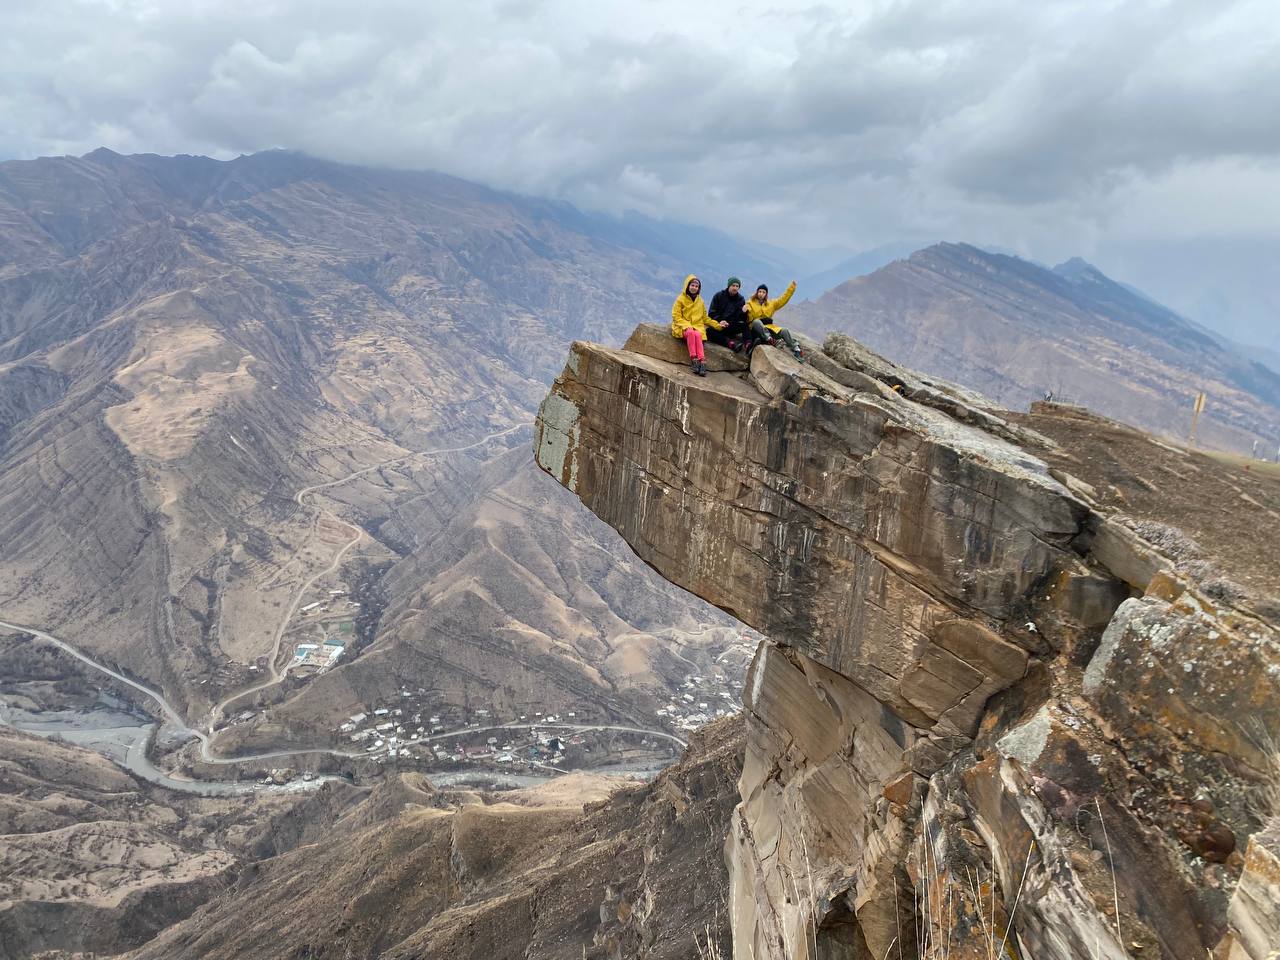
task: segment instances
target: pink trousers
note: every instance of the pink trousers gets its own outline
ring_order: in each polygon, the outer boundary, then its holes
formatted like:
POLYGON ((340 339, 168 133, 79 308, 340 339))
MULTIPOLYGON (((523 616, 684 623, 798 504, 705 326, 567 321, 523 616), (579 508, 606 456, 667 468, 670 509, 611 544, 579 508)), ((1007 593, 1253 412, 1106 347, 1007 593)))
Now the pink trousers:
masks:
POLYGON ((688 348, 690 359, 705 360, 702 336, 697 329, 689 328, 684 331, 684 338, 688 348))

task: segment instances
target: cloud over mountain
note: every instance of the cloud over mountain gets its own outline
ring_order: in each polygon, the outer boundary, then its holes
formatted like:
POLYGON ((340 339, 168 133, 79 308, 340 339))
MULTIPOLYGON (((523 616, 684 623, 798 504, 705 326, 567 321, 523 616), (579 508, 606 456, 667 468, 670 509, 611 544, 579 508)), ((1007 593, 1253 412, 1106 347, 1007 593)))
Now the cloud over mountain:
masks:
POLYGON ((1155 178, 1223 157, 1275 160, 1280 130, 1263 119, 1280 114, 1280 60, 1265 4, 1028 5, 995 0, 963 4, 871 4, 858 11, 705 3, 692 15, 672 3, 620 11, 577 2, 428 5, 398 1, 370 6, 285 1, 271 4, 50 3, 12 14, 5 82, 8 125, 0 145, 10 155, 86 150, 103 143, 120 150, 239 152, 286 144, 347 160, 448 169, 519 188, 569 195, 596 204, 703 206, 745 204, 749 209, 817 193, 841 203, 877 186, 995 206, 1087 202, 1122 180, 1155 178))
POLYGON ((839 243, 855 249, 893 240, 950 237, 993 243, 1050 261, 1115 246, 1115 256, 1156 236, 1277 238, 1280 201, 1280 32, 1266 0, 1024 4, 1010 0, 785 5, 719 0, 688 7, 667 0, 625 6, 570 0, 426 4, 401 0, 355 5, 335 0, 167 4, 152 0, 54 1, 8 11, 0 65, 0 158, 83 152, 103 144, 119 151, 196 152, 222 157, 281 145, 344 161, 439 170, 605 210, 633 209, 692 222, 738 225, 778 243, 839 243))

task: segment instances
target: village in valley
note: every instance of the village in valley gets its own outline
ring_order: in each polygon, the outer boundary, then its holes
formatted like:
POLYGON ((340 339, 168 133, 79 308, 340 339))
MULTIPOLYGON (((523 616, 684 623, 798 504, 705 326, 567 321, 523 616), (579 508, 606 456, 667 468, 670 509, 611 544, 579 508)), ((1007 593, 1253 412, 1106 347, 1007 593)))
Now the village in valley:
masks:
POLYGON ((330 590, 327 600, 312 601, 297 611, 302 616, 312 615, 321 617, 315 624, 318 634, 315 639, 295 643, 293 658, 286 670, 300 676, 318 675, 335 666, 343 655, 354 633, 354 624, 350 618, 361 607, 358 602, 343 599, 347 593, 342 590, 330 590), (331 611, 335 606, 339 607, 336 617, 331 611))
POLYGON ((638 726, 573 709, 555 713, 536 710, 516 716, 497 717, 486 707, 471 708, 442 703, 424 687, 402 688, 396 700, 371 705, 346 717, 334 733, 375 763, 417 761, 438 769, 515 770, 548 773, 573 769, 642 770, 664 765, 679 755, 690 732, 711 721, 734 714, 740 709, 743 676, 754 642, 743 634, 701 673, 686 675, 665 705, 658 708, 654 720, 638 726))
POLYGON ((691 675, 685 679, 678 694, 665 706, 658 709, 658 717, 677 731, 692 731, 709 722, 738 712, 741 703, 742 683, 736 679, 731 682, 726 674, 718 672, 709 676, 691 675))
MULTIPOLYGON (((496 715, 492 705, 460 704, 437 690, 404 682, 378 702, 368 702, 337 722, 332 734, 337 755, 361 765, 366 763, 441 772, 543 776, 575 770, 651 775, 680 756, 692 731, 740 710, 743 682, 757 639, 752 631, 725 630, 711 652, 687 661, 689 673, 668 679, 666 696, 647 718, 621 719, 589 704, 557 712, 530 709, 496 715)), ((313 680, 354 656, 355 622, 362 606, 341 589, 331 589, 297 609, 298 620, 288 634, 293 653, 283 672, 298 680, 313 680)), ((316 775, 287 767, 258 773, 264 783, 285 783, 298 776, 308 780, 316 775)), ((255 723, 259 712, 247 709, 226 718, 227 727, 255 723)))

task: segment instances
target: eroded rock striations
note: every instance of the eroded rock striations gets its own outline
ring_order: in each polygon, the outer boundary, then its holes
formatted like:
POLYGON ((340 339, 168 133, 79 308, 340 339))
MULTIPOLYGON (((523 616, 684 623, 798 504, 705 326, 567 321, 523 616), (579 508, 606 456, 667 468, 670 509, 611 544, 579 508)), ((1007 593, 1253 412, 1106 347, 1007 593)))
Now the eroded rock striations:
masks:
MULTIPOLYGON (((1195 567, 1182 566, 1100 501, 1092 483, 1061 468, 1071 455, 1036 426, 1057 416, 1052 406, 1014 419, 971 394, 894 366, 844 336, 832 336, 805 367, 775 349, 756 350, 748 370, 694 377, 637 332, 624 351, 578 342, 541 410, 535 437, 537 461, 610 525, 658 572, 765 633, 746 685, 747 743, 738 807, 727 843, 735 958, 884 957, 1181 957, 1263 957, 1276 950, 1274 833, 1264 833, 1274 733, 1280 723, 1280 655, 1270 602, 1256 591, 1205 589, 1195 567)), ((1275 525, 1276 511, 1263 509, 1258 523, 1275 525)))

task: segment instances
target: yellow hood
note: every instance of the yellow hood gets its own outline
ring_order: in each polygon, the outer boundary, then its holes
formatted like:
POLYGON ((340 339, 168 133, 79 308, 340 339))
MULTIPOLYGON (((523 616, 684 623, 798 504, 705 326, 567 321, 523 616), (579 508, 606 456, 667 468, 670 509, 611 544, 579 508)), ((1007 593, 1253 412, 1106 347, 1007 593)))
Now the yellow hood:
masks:
POLYGON ((687 292, 689 284, 698 277, 691 273, 685 279, 681 292, 674 301, 672 309, 672 336, 678 338, 682 338, 686 330, 691 328, 697 330, 701 338, 705 340, 705 331, 708 321, 706 308, 700 292, 696 297, 690 297, 687 292))

